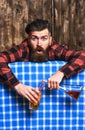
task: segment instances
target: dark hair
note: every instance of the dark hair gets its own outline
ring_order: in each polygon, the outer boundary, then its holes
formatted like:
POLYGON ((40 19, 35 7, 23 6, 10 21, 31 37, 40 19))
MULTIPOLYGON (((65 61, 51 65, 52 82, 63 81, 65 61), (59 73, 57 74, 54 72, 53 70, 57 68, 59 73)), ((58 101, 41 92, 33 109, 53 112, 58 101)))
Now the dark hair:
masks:
POLYGON ((40 31, 47 28, 49 31, 50 32, 51 32, 50 29, 50 25, 48 21, 47 20, 37 19, 34 21, 29 24, 28 23, 25 29, 25 32, 28 34, 33 31, 40 31))

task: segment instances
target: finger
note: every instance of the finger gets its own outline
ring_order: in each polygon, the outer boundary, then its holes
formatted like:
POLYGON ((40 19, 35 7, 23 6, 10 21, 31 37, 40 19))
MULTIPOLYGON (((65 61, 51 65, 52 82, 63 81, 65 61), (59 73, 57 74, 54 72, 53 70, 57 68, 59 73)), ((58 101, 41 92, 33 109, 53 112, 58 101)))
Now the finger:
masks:
POLYGON ((54 88, 55 89, 59 89, 59 84, 55 81, 51 81, 53 80, 49 81, 49 86, 47 86, 51 89, 54 88))
POLYGON ((39 88, 32 88, 32 92, 33 91, 38 95, 40 95, 41 91, 40 93, 39 88))
POLYGON ((39 102, 40 96, 40 92, 38 93, 37 94, 35 89, 33 89, 30 91, 30 95, 29 95, 31 100, 35 103, 39 102))
POLYGON ((35 100, 39 100, 39 98, 41 94, 41 92, 37 89, 39 88, 35 89, 32 89, 32 94, 34 97, 35 98, 37 99, 35 100))
POLYGON ((21 95, 29 101, 33 103, 34 102, 36 102, 36 100, 31 93, 32 90, 30 88, 26 88, 25 90, 21 92, 21 95))
POLYGON ((35 98, 34 97, 30 92, 28 95, 27 93, 27 99, 32 103, 37 103, 37 99, 35 98))
POLYGON ((56 83, 56 88, 58 91, 59 87, 59 83, 56 83))
POLYGON ((31 93, 26 93, 22 96, 25 98, 29 101, 29 102, 34 103, 34 102, 31 95, 29 94, 31 93))
POLYGON ((51 81, 50 83, 50 87, 51 89, 54 88, 54 81, 51 81))
POLYGON ((53 87, 54 88, 56 89, 57 87, 57 82, 54 82, 53 87))
POLYGON ((50 89, 51 88, 50 84, 50 80, 48 78, 48 88, 50 89))
POLYGON ((48 80, 48 88, 51 89, 53 88, 53 84, 54 84, 52 80, 48 80))

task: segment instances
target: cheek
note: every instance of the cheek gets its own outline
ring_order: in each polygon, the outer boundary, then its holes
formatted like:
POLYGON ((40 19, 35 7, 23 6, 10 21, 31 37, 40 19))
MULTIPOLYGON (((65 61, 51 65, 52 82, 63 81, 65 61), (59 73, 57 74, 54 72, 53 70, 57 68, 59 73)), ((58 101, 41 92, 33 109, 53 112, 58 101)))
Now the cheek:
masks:
POLYGON ((44 49, 47 49, 50 45, 50 43, 48 42, 44 45, 44 49))
POLYGON ((31 48, 35 49, 37 46, 37 44, 33 42, 30 41, 30 44, 31 48))

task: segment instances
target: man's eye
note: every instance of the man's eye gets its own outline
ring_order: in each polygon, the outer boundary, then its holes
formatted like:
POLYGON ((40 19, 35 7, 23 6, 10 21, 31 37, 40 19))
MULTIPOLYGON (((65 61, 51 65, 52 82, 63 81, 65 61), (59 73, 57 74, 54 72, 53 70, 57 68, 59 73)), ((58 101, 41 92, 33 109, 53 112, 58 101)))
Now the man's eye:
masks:
POLYGON ((43 41, 47 40, 47 37, 43 37, 42 39, 43 41))
POLYGON ((34 41, 38 39, 35 37, 30 38, 34 41))

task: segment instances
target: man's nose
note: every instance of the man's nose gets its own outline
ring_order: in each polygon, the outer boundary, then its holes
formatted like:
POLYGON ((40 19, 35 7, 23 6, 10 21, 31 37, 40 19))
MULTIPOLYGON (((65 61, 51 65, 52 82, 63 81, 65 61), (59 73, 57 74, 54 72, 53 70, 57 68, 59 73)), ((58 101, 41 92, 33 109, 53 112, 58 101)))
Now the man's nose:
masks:
POLYGON ((41 39, 38 39, 37 44, 39 46, 41 46, 41 39))

